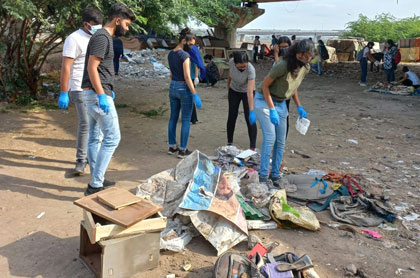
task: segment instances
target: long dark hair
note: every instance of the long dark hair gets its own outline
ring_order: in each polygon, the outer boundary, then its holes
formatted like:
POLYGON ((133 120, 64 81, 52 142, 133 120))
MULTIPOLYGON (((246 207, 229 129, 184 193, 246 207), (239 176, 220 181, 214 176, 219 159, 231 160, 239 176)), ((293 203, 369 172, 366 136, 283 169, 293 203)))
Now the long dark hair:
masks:
POLYGON ((392 39, 388 39, 390 40, 387 40, 387 42, 389 45, 389 47, 391 47, 395 46, 395 44, 393 40, 392 39))
POLYGON ((233 60, 235 64, 246 63, 250 62, 248 56, 246 52, 234 51, 233 54, 233 60))
POLYGON ((285 36, 280 36, 282 37, 279 37, 277 42, 280 46, 281 43, 287 43, 289 46, 290 48, 291 44, 291 39, 290 41, 289 37, 285 36))
POLYGON ((183 29, 182 29, 179 35, 179 43, 181 43, 183 39, 186 39, 187 43, 188 42, 192 40, 195 39, 195 35, 191 33, 191 30, 187 27, 183 29))
POLYGON ((297 59, 296 55, 300 53, 302 54, 310 52, 313 57, 314 55, 314 44, 311 40, 307 39, 304 39, 293 45, 289 48, 289 51, 287 57, 286 55, 287 61, 287 71, 290 72, 293 78, 296 78, 298 74, 299 69, 303 66, 307 67, 308 69, 309 65, 304 63, 301 61, 297 59))

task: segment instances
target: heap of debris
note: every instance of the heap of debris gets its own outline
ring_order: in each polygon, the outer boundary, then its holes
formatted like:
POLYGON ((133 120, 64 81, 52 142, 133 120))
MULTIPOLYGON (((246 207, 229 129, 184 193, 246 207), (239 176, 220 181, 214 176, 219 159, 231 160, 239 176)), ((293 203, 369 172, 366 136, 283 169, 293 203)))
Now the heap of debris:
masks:
POLYGON ((167 50, 157 50, 145 49, 143 50, 135 51, 125 54, 125 61, 120 63, 119 76, 126 78, 156 79, 165 79, 169 78, 170 72, 168 68, 165 64, 167 64, 167 50))

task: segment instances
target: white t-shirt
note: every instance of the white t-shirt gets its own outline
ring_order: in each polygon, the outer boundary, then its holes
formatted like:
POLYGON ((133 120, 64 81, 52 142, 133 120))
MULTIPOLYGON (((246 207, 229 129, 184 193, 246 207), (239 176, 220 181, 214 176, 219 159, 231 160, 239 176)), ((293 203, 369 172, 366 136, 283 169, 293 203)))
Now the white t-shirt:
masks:
POLYGON ((74 62, 71 69, 70 75, 69 86, 69 90, 74 91, 82 91, 81 86, 83 75, 84 70, 85 58, 87 48, 91 35, 87 33, 84 30, 80 29, 71 34, 67 37, 64 43, 63 50, 63 57, 73 58, 74 62))
POLYGON ((413 83, 413 85, 420 85, 420 81, 418 77, 414 72, 409 71, 407 72, 406 72, 408 76, 408 79, 412 81, 413 83))
POLYGON ((363 58, 367 58, 367 53, 371 50, 367 47, 365 47, 363 51, 363 58))

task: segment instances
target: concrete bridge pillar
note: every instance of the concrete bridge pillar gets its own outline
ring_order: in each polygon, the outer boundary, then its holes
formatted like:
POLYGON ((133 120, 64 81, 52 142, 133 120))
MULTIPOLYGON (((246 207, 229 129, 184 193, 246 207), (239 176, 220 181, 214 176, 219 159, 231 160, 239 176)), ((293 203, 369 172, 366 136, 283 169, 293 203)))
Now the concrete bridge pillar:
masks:
MULTIPOLYGON (((249 7, 244 7, 232 8, 232 10, 237 16, 234 23, 232 25, 232 19, 226 19, 222 21, 222 23, 217 26, 211 26, 215 28, 215 36, 224 39, 229 42, 230 48, 236 48, 236 33, 237 29, 243 27, 258 17, 265 13, 265 9, 259 9, 256 4, 249 7), (233 27, 226 27, 231 26, 233 27)), ((244 37, 240 39, 244 39, 245 35, 244 37)))

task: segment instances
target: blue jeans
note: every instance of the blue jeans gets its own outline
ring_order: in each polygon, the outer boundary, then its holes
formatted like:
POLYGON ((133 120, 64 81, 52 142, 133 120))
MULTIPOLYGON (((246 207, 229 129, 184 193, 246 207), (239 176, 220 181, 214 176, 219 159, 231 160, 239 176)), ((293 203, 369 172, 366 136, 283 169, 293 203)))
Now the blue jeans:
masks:
POLYGON ((367 64, 368 66, 367 58, 363 58, 360 60, 361 72, 361 83, 366 83, 367 71, 367 64))
POLYGON ((322 75, 323 68, 322 67, 322 59, 320 54, 318 57, 318 67, 317 71, 318 75, 322 75))
POLYGON ((88 114, 89 133, 88 146, 88 159, 92 178, 90 186, 96 188, 103 186, 104 176, 112 156, 120 141, 120 130, 117 112, 112 97, 107 96, 107 100, 110 107, 109 111, 107 114, 99 107, 97 95, 93 90, 89 90, 84 92, 84 101, 86 105, 88 114), (102 133, 103 135, 103 141, 101 142, 102 133))
POLYGON ((270 176, 274 178, 279 177, 280 173, 280 169, 284 151, 286 136, 288 111, 286 105, 286 101, 273 101, 275 108, 278 113, 280 118, 280 122, 278 127, 271 123, 269 109, 263 95, 257 92, 254 99, 254 108, 257 120, 259 121, 262 130, 263 140, 261 150, 260 169, 259 176, 262 178, 267 178, 269 174, 270 159, 271 153, 273 153, 272 160, 271 174, 270 176))
POLYGON ((387 82, 394 82, 395 80, 395 76, 394 69, 392 68, 390 69, 385 69, 386 74, 386 78, 387 82))
POLYGON ((187 147, 190 129, 190 124, 193 107, 193 96, 187 86, 186 82, 176 81, 172 81, 170 85, 169 97, 170 101, 170 118, 168 126, 168 142, 170 147, 177 147, 176 134, 177 124, 179 116, 180 111, 182 111, 182 120, 180 144, 180 149, 183 150, 187 149, 187 147))

